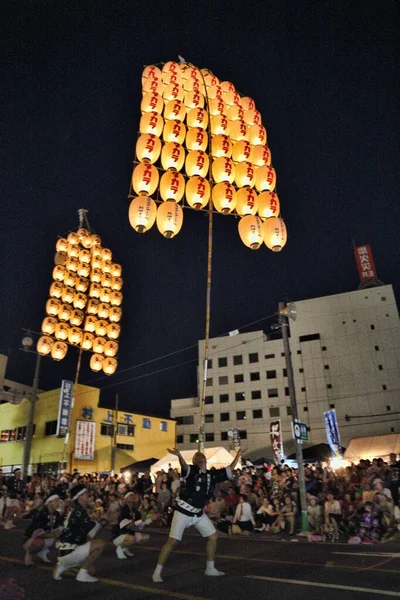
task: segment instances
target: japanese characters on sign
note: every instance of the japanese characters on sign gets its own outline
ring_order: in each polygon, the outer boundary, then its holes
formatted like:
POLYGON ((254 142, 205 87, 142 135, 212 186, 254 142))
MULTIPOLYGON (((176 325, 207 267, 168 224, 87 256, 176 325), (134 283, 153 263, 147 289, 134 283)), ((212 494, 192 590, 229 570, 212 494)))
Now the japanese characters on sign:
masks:
POLYGON ((143 429, 151 429, 151 419, 147 418, 143 418, 142 425, 143 429))
POLYGON ((335 408, 324 413, 325 425, 328 443, 330 447, 334 458, 342 458, 342 450, 338 428, 335 408))
POLYGON ((96 423, 93 421, 89 421, 77 420, 76 423, 75 452, 75 460, 94 460, 95 443, 96 423))
POLYGON ((294 439, 302 441, 308 441, 308 434, 307 425, 298 421, 293 421, 292 424, 293 435, 294 439))
POLYGON ((241 443, 240 432, 237 428, 232 428, 234 429, 228 429, 227 434, 230 446, 230 448, 236 450, 240 448, 241 447, 241 443))
POLYGON ((355 255, 357 267, 359 274, 360 280, 363 281, 373 280, 377 279, 377 275, 371 249, 369 245, 364 245, 362 246, 358 246, 354 248, 355 255))
POLYGON ((284 459, 283 448, 282 432, 281 427, 281 420, 274 420, 276 421, 271 421, 270 426, 270 432, 271 446, 275 463, 278 464, 284 459))
POLYGON ((61 390, 60 393, 59 408, 56 435, 59 437, 66 437, 69 429, 70 415, 71 410, 73 386, 73 382, 66 380, 62 380, 61 390))

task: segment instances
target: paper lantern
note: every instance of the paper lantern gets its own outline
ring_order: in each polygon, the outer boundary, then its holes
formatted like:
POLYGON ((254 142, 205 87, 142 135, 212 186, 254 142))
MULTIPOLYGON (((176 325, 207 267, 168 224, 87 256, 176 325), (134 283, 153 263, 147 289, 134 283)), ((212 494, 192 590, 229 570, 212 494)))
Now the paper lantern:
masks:
POLYGON ((101 284, 103 288, 110 288, 112 283, 113 278, 111 274, 112 273, 105 272, 107 273, 104 273, 101 280, 101 284))
POLYGON ((59 361, 63 359, 66 355, 67 353, 68 347, 66 343, 62 341, 57 341, 53 343, 51 350, 51 355, 54 360, 59 361))
POLYGON ((75 273, 71 271, 67 271, 64 280, 64 284, 67 286, 73 287, 76 284, 78 277, 75 273))
POLYGON ((256 187, 259 192, 268 191, 274 191, 276 184, 276 173, 274 168, 270 166, 263 166, 256 169, 256 184, 255 182, 256 187))
POLYGON ((92 298, 99 298, 102 288, 100 283, 93 283, 90 285, 89 292, 89 296, 92 298))
POLYGON ((185 106, 181 100, 171 100, 165 105, 164 114, 164 118, 167 120, 173 120, 184 121, 186 113, 186 109, 185 106))
POLYGON ((141 103, 141 113, 155 112, 161 114, 163 110, 164 106, 163 99, 161 95, 155 92, 144 93, 141 103))
POLYGON ((208 204, 210 197, 211 190, 209 181, 204 178, 199 176, 195 176, 189 178, 186 185, 186 198, 189 205, 196 210, 203 208, 208 204))
POLYGON ((112 266, 111 275, 112 273, 113 277, 120 277, 122 273, 122 267, 121 265, 117 263, 113 263, 112 266))
POLYGON ((95 336, 91 333, 87 332, 83 332, 81 345, 82 349, 87 350, 91 350, 95 336))
POLYGON ((202 77, 198 68, 193 66, 189 66, 187 63, 183 63, 181 64, 180 65, 181 73, 183 81, 185 81, 191 79, 196 80, 200 80, 202 77))
POLYGON ((236 91, 235 87, 232 82, 226 81, 224 81, 220 83, 220 86, 224 94, 225 93, 230 92, 234 92, 236 91))
POLYGON ((183 81, 183 88, 185 93, 189 93, 194 91, 197 92, 202 93, 200 94, 205 95, 205 88, 203 82, 199 80, 193 79, 188 79, 183 81))
POLYGON ((208 135, 206 131, 198 127, 193 127, 188 130, 186 137, 186 146, 188 150, 192 151, 196 150, 200 150, 205 151, 207 147, 208 143, 208 135))
POLYGON ((280 210, 280 204, 278 196, 275 192, 265 191, 258 196, 258 214, 262 219, 274 217, 278 217, 280 210))
POLYGON ((106 303, 101 302, 98 306, 98 311, 97 313, 99 318, 102 319, 106 319, 108 318, 109 310, 110 306, 106 303))
POLYGON ((109 357, 114 357, 118 354, 119 344, 113 340, 109 340, 108 342, 107 340, 104 346, 104 354, 109 357))
POLYGON ((251 188, 242 188, 237 191, 236 196, 236 211, 240 216, 253 215, 257 214, 258 204, 258 198, 256 192, 251 188))
POLYGON ((275 252, 281 251, 285 245, 287 240, 287 232, 285 224, 282 218, 272 217, 264 221, 264 242, 268 248, 275 252))
POLYGON ((77 327, 71 327, 69 328, 68 337, 69 344, 76 345, 80 344, 82 337, 82 330, 77 327))
POLYGON ((87 278, 90 274, 90 265, 86 263, 79 263, 77 270, 77 272, 80 277, 87 278))
POLYGON ((64 322, 69 321, 71 314, 72 310, 70 305, 66 303, 62 303, 64 304, 61 304, 57 315, 59 320, 64 322))
POLYGON ((164 124, 164 120, 162 116, 158 113, 153 111, 143 114, 140 120, 139 130, 141 134, 153 134, 160 138, 163 128, 164 124))
POLYGON ((63 253, 67 252, 68 246, 68 240, 64 238, 59 238, 56 243, 56 248, 57 252, 61 252, 63 253))
POLYGON ((67 240, 69 244, 78 244, 79 242, 79 237, 77 233, 75 232, 70 232, 67 237, 67 240))
POLYGON ((88 315, 85 320, 84 328, 87 332, 91 333, 95 332, 97 321, 96 317, 92 315, 88 315))
POLYGON ((242 140, 237 142, 233 145, 232 154, 232 159, 237 163, 248 161, 248 162, 252 162, 253 151, 253 147, 247 140, 242 140))
MULTIPOLYGON (((180 205, 172 201, 168 201, 158 205, 156 223, 158 229, 163 236, 168 239, 172 239, 181 229, 183 222, 183 211, 180 205)), ((111 304, 118 305, 115 301, 114 303, 112 296, 111 300, 111 304)), ((118 294, 121 292, 113 292, 113 294, 118 294)))
MULTIPOLYGON (((103 354, 106 342, 106 339, 103 337, 96 337, 93 341, 92 347, 93 351, 94 352, 98 354, 103 354)), ((96 327, 96 331, 97 333, 97 329, 96 327)))
POLYGON ((92 234, 91 237, 91 244, 92 248, 96 247, 101 246, 101 241, 102 243, 100 236, 96 234, 92 234))
POLYGON ((109 303, 110 302, 111 294, 112 293, 110 288, 101 288, 99 297, 101 302, 105 303, 109 303))
POLYGON ((96 321, 96 324, 95 329, 97 336, 98 336, 102 337, 106 335, 107 329, 108 324, 106 320, 100 319, 96 321))
POLYGON ((212 117, 213 116, 221 114, 226 114, 227 107, 225 103, 222 98, 214 98, 209 101, 209 111, 212 117))
POLYGON ((240 100, 240 105, 242 106, 245 111, 249 111, 257 109, 256 108, 255 102, 252 98, 248 97, 242 97, 240 100))
POLYGON ((206 130, 208 125, 208 113, 202 108, 194 108, 189 110, 187 114, 187 118, 186 119, 188 127, 198 127, 202 129, 206 130))
POLYGON ((222 89, 220 85, 212 85, 209 87, 207 87, 207 91, 208 99, 210 100, 217 99, 215 98, 223 99, 223 93, 222 89))
POLYGON ((61 298, 64 289, 64 285, 59 281, 54 281, 50 287, 50 296, 56 298, 61 298))
POLYGON ((74 309, 71 313, 70 322, 71 325, 78 327, 83 323, 84 317, 84 312, 78 309, 74 309))
POLYGON ((180 202, 184 194, 185 190, 185 181, 183 177, 179 172, 170 171, 163 174, 160 181, 160 194, 163 200, 166 201, 171 200, 176 202, 180 202))
POLYGON ((54 261, 55 265, 65 265, 68 257, 66 252, 56 252, 55 256, 54 257, 54 261))
POLYGON ((239 234, 242 241, 246 246, 253 250, 259 249, 264 239, 264 235, 263 222, 259 217, 251 215, 247 215, 242 218, 239 222, 238 227, 239 234))
POLYGON ((79 277, 76 282, 75 287, 78 292, 82 292, 85 293, 88 289, 89 285, 89 281, 85 278, 79 277))
POLYGON ((68 270, 75 272, 77 272, 78 268, 80 264, 78 259, 73 257, 69 257, 67 260, 66 265, 65 265, 68 270))
POLYGON ((67 254, 69 257, 78 258, 79 256, 80 248, 79 244, 69 244, 67 250, 67 254))
POLYGON ((259 146, 253 146, 253 150, 251 162, 257 167, 267 165, 271 165, 271 152, 268 146, 257 145, 259 146))
POLYGON ((240 96, 238 92, 234 91, 228 91, 230 92, 223 93, 223 99, 226 105, 229 106, 239 105, 240 100, 240 96))
POLYGON ((142 73, 142 85, 144 85, 145 81, 150 78, 150 79, 155 78, 161 79, 162 77, 162 73, 160 69, 156 66, 155 65, 146 66, 142 73))
POLYGON ((232 144, 228 135, 220 134, 212 137, 211 144, 211 153, 213 158, 217 158, 224 157, 230 158, 232 153, 232 144))
POLYGON ((100 283, 103 274, 102 269, 98 268, 93 268, 90 275, 90 281, 93 282, 100 283))
POLYGON ((77 234, 78 236, 80 241, 82 241, 83 238, 88 236, 89 235, 89 231, 85 228, 80 228, 77 230, 77 234))
POLYGON ((255 146, 260 145, 266 145, 267 141, 267 136, 266 131, 264 127, 259 125, 254 125, 249 128, 249 142, 253 145, 255 146))
POLYGON ((123 285, 123 279, 120 277, 113 277, 111 288, 114 291, 119 291, 122 289, 123 285))
POLYGON ((52 349, 53 344, 53 340, 51 337, 45 336, 41 336, 38 341, 37 344, 37 351, 41 356, 45 356, 50 354, 52 349))
POLYGON ((218 212, 225 214, 229 213, 233 211, 236 205, 236 193, 233 185, 227 182, 222 182, 224 183, 219 183, 214 186, 212 192, 212 198, 214 206, 218 212))
POLYGON ((237 164, 235 168, 235 182, 238 188, 249 187, 253 188, 255 184, 256 170, 252 163, 247 161, 245 161, 237 164))
POLYGON ((176 73, 169 73, 163 74, 163 82, 165 86, 169 85, 170 84, 177 84, 182 87, 182 79, 181 74, 180 72, 176 73))
POLYGON ((169 142, 176 142, 174 143, 182 144, 185 138, 186 134, 186 126, 181 121, 173 120, 166 121, 163 133, 163 140, 168 143, 169 142))
POLYGON ((54 333, 56 325, 57 325, 57 321, 58 320, 53 317, 46 317, 42 322, 41 330, 44 335, 51 335, 54 333))
POLYGON ((157 188, 159 181, 159 173, 157 169, 153 165, 149 164, 140 164, 134 167, 132 178, 132 186, 136 194, 140 196, 149 196, 153 194, 157 188))
POLYGON ((244 120, 244 116, 245 112, 243 108, 239 105, 238 104, 234 104, 234 105, 228 107, 226 115, 227 115, 228 120, 233 121, 240 120, 244 120))
POLYGON ((162 69, 162 80, 166 83, 168 82, 171 75, 173 75, 177 76, 181 81, 181 71, 178 63, 171 61, 167 61, 169 62, 165 63, 162 69))
POLYGON ((61 322, 56 325, 54 334, 56 339, 59 340, 63 341, 67 339, 68 337, 69 327, 66 322, 61 322))
POLYGON ((74 308, 82 310, 85 306, 87 301, 87 298, 85 294, 81 293, 77 293, 74 297, 73 302, 74 308))
POLYGON ((75 290, 73 287, 65 286, 63 292, 62 297, 62 301, 65 303, 72 303, 73 300, 75 295, 75 290))
POLYGON ((102 257, 103 261, 108 261, 109 263, 112 259, 112 251, 108 248, 103 248, 102 251, 102 257))
POLYGON ((161 156, 161 161, 162 165, 165 170, 172 170, 177 171, 181 170, 184 164, 185 160, 185 151, 182 145, 178 144, 174 142, 169 142, 163 145, 161 156))
POLYGON ((209 167, 209 158, 207 154, 202 151, 198 150, 196 151, 191 151, 187 154, 185 167, 186 173, 189 177, 196 175, 203 177, 207 175, 209 167))
POLYGON ((193 90, 185 93, 184 99, 184 103, 187 110, 190 110, 196 108, 204 108, 205 101, 204 96, 201 92, 197 90, 193 90))
POLYGON ((184 91, 181 85, 177 83, 171 83, 165 86, 163 93, 164 102, 167 103, 173 100, 178 100, 182 102, 184 99, 184 91))
POLYGON ((160 155, 161 151, 161 139, 153 134, 142 134, 138 139, 136 145, 136 154, 139 161, 143 163, 149 163, 153 164, 157 161, 160 155))
POLYGON ((226 115, 222 114, 219 114, 211 117, 211 134, 216 135, 222 134, 229 135, 230 131, 230 123, 226 115))
POLYGON ((244 114, 244 119, 247 125, 251 127, 252 126, 256 125, 261 126, 262 124, 262 120, 260 112, 255 110, 251 110, 253 111, 245 111, 244 114))
MULTIPOLYGON (((113 340, 119 339, 121 327, 115 323, 111 323, 107 328, 107 337, 113 340)), ((114 306, 112 310, 113 310, 117 309, 114 306)))
POLYGON ((219 85, 219 81, 217 77, 208 69, 201 69, 206 86, 207 87, 209 87, 219 85))
POLYGON ((80 242, 82 246, 86 249, 90 249, 92 244, 92 236, 89 231, 83 228, 82 228, 77 231, 80 241, 80 242))
MULTIPOLYGON (((123 296, 123 294, 119 291, 112 291, 110 295, 110 297, 109 302, 110 302, 112 306, 120 306, 122 302, 123 296)), ((159 205, 164 207, 166 203, 159 205)), ((182 210, 180 206, 176 205, 177 206, 182 210)))
POLYGON ((143 96, 146 93, 156 93, 160 95, 162 95, 164 90, 164 84, 161 78, 157 78, 156 77, 152 78, 148 78, 144 83, 142 87, 143 96))
POLYGON ((93 315, 97 315, 100 302, 99 301, 97 298, 91 298, 88 300, 87 307, 87 313, 93 315))
MULTIPOLYGON (((100 255, 92 256, 92 258, 91 265, 93 269, 100 269, 102 268, 102 264, 103 262, 101 254, 100 255)), ((102 252, 102 249, 101 250, 102 252)))
POLYGON ((111 274, 112 267, 112 263, 111 260, 104 260, 102 261, 101 270, 104 272, 102 273, 107 273, 111 274))
POLYGON ((61 265, 58 265, 54 267, 53 272, 53 278, 54 280, 62 282, 63 281, 67 271, 65 267, 61 265))
POLYGON ((230 122, 229 133, 230 137, 233 142, 237 142, 243 140, 249 140, 249 132, 246 123, 242 120, 238 120, 230 122))
POLYGON ((225 157, 221 157, 214 160, 212 164, 212 172, 213 178, 216 183, 226 182, 233 183, 235 176, 235 166, 233 162, 230 158, 225 157))
POLYGON ((97 354, 93 354, 91 357, 90 362, 90 367, 92 371, 97 372, 101 371, 102 369, 104 358, 102 355, 97 354))
POLYGON ((122 315, 122 311, 120 307, 114 306, 112 306, 109 311, 109 317, 108 317, 111 323, 118 323, 120 320, 122 315))
POLYGON ((117 368, 118 364, 117 360, 114 358, 108 357, 106 358, 105 358, 102 365, 103 371, 106 375, 110 375, 114 374, 117 368))
POLYGON ((61 305, 61 301, 56 298, 50 298, 46 303, 46 311, 47 315, 52 316, 56 316, 58 313, 59 309, 61 305))

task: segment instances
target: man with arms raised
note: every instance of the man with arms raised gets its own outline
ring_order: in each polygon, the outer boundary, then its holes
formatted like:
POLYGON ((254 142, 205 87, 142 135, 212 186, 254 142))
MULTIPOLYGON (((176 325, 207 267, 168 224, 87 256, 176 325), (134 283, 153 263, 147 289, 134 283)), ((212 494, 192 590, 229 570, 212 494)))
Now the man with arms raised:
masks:
POLYGON ((172 522, 168 540, 162 549, 158 559, 157 565, 152 577, 153 582, 162 583, 161 573, 164 565, 173 549, 181 540, 185 529, 194 526, 207 541, 206 553, 207 561, 205 575, 212 576, 223 576, 223 572, 216 569, 214 563, 218 535, 214 526, 203 510, 208 501, 211 497, 216 483, 233 479, 232 472, 240 458, 240 449, 231 465, 225 468, 211 471, 207 469, 206 458, 204 454, 200 452, 195 453, 192 460, 193 465, 187 465, 180 452, 175 449, 168 449, 168 452, 178 457, 181 468, 181 475, 185 485, 181 488, 172 522))

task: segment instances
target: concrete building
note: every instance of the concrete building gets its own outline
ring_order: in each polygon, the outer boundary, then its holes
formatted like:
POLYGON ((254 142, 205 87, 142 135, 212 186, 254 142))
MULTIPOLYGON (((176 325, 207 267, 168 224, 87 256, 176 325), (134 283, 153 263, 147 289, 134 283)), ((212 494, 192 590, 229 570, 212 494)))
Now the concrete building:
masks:
MULTIPOLYGON (((299 417, 309 428, 309 444, 326 443, 323 413, 334 407, 337 413, 342 445, 346 446, 351 438, 400 432, 400 322, 392 285, 383 285, 346 293, 296 302, 298 320, 290 322, 290 339, 299 417)), ((242 446, 250 451, 264 451, 269 445, 269 432, 270 420, 281 419, 284 441, 292 440, 290 401, 282 339, 273 339, 262 331, 210 339, 210 363, 208 371, 205 413, 207 445, 228 445, 227 429, 235 427, 241 430, 242 446)), ((199 402, 197 398, 172 399, 170 416, 177 420, 177 448, 196 448, 199 419, 199 402)), ((204 341, 199 341, 198 383, 202 382, 203 372, 204 341)))
MULTIPOLYGON (((32 388, 30 386, 13 381, 6 378, 6 373, 8 360, 8 356, 0 353, 0 404, 7 402, 15 404, 20 403, 24 396, 28 396, 30 393, 32 388)), ((33 370, 32 372, 32 378, 33 376, 33 370)))

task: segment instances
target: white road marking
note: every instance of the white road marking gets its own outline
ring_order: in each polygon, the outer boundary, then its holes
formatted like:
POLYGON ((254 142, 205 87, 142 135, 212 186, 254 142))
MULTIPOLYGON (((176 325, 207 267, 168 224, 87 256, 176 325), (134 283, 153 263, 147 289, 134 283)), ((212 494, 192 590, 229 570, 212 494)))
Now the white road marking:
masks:
POLYGON ((353 591, 364 592, 370 594, 385 595, 389 596, 400 597, 400 592, 395 592, 386 590, 382 590, 352 586, 348 586, 335 584, 321 583, 317 582, 289 579, 278 578, 263 576, 245 576, 245 578, 261 580, 266 581, 271 581, 281 583, 285 583, 295 585, 311 586, 316 587, 336 589, 355 592, 353 591))
POLYGON ((369 552, 364 552, 366 553, 358 552, 334 552, 331 554, 343 555, 347 555, 352 556, 350 555, 359 556, 363 556, 384 557, 389 557, 400 558, 400 553, 395 553, 375 552, 377 553, 369 552))

